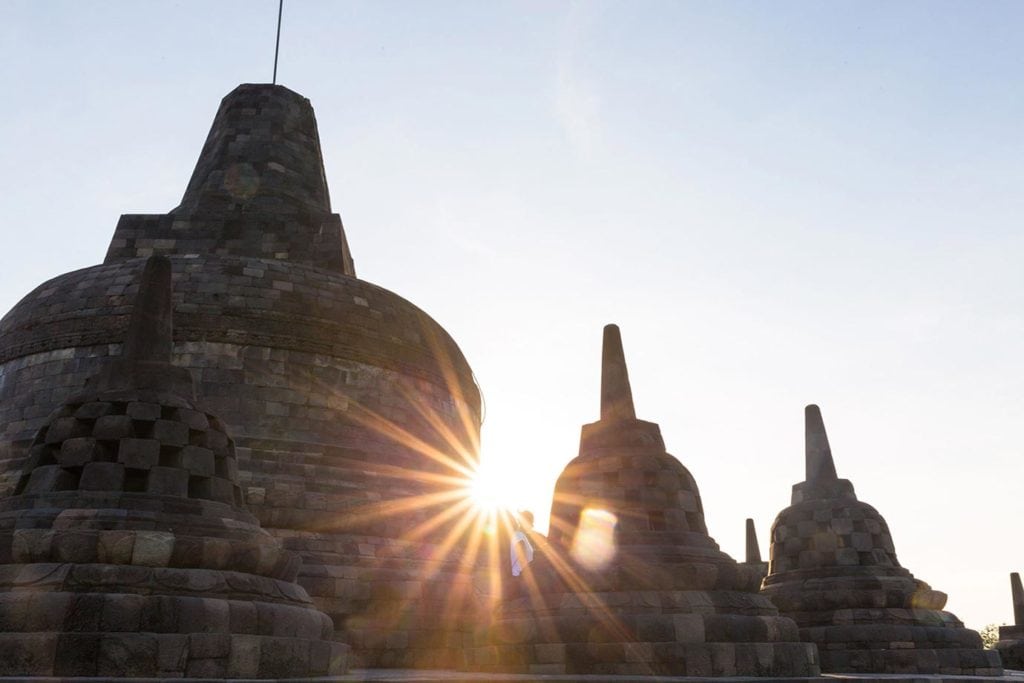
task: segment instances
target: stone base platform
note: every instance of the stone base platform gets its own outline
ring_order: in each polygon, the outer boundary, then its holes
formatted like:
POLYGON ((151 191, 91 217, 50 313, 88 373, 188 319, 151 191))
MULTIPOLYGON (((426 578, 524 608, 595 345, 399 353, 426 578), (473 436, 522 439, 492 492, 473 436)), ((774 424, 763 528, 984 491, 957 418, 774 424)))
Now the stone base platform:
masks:
MULTIPOLYGON (((704 677, 605 675, 578 675, 484 674, 443 670, 367 669, 350 671, 347 675, 329 677, 276 679, 280 683, 295 683, 299 681, 330 683, 577 683, 836 683, 840 682, 861 683, 1024 683, 1024 671, 1006 670, 1003 676, 995 677, 983 676, 899 675, 877 674, 826 674, 819 677, 802 678, 704 677)), ((153 678, 118 678, 118 683, 275 683, 274 679, 189 678, 185 679, 153 678)), ((0 683, 89 683, 110 682, 110 678, 88 677, 69 678, 57 677, 0 677, 0 683)))

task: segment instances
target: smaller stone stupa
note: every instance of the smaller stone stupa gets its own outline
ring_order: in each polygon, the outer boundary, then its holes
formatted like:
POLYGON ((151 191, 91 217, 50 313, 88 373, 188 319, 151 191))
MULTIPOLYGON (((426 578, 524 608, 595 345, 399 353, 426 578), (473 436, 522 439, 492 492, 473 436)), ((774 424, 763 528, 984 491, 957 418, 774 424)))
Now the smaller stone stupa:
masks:
POLYGON ((333 627, 330 618, 315 609, 306 591, 294 582, 301 559, 281 547, 242 506, 233 441, 217 417, 196 406, 191 373, 171 364, 171 263, 163 256, 147 260, 121 354, 89 381, 84 392, 59 408, 39 431, 13 496, 0 501, 0 675, 82 677, 305 677, 344 672, 347 647, 332 641, 333 627))
POLYGON ((999 638, 996 648, 1000 655, 1004 666, 1009 669, 1024 670, 1024 590, 1019 573, 1010 573, 1011 588, 1014 616, 1014 624, 999 627, 999 638))
POLYGON ((983 649, 979 633, 966 628, 956 616, 943 610, 947 596, 917 579, 898 562, 888 524, 873 507, 858 500, 851 481, 838 478, 819 407, 811 405, 805 409, 806 480, 793 486, 792 505, 780 512, 772 528, 769 572, 761 589, 784 614, 790 616, 799 624, 801 637, 818 645, 823 672, 848 673, 1001 675, 999 654, 983 649))
POLYGON ((484 641, 472 654, 475 669, 543 674, 580 674, 803 677, 819 674, 815 646, 800 641, 795 623, 784 616, 758 591, 761 575, 730 558, 708 534, 698 485, 686 467, 666 451, 659 425, 636 419, 619 329, 611 324, 604 329, 600 421, 583 426, 579 455, 567 465, 556 484, 548 543, 519 581, 522 585, 502 605, 484 641))

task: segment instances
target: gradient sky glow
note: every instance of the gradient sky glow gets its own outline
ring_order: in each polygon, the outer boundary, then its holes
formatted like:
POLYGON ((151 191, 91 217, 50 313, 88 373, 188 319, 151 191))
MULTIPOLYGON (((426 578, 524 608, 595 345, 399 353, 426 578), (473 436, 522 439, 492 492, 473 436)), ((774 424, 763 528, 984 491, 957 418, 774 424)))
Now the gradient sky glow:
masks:
MULTIPOLYGON (((803 476, 803 405, 821 404, 838 470, 889 522, 901 563, 950 598, 948 607, 972 627, 1012 621, 1008 572, 1023 571, 1024 257, 1024 4, 1007 2, 330 2, 286 1, 278 82, 310 98, 317 114, 334 208, 343 218, 360 277, 399 293, 427 311, 451 333, 475 370, 486 401, 483 462, 545 526, 552 484, 577 451, 580 424, 597 419, 601 326, 612 321, 621 326, 639 418, 660 423, 669 450, 691 470, 700 486, 710 532, 726 552, 743 559, 743 518, 754 517, 766 556, 769 526, 803 476)), ((0 313, 47 278, 101 261, 120 213, 164 213, 178 204, 220 99, 240 82, 266 82, 272 71, 276 0, 146 2, 2 0, 0 31, 0 184, 4 266, 0 271, 0 313)))

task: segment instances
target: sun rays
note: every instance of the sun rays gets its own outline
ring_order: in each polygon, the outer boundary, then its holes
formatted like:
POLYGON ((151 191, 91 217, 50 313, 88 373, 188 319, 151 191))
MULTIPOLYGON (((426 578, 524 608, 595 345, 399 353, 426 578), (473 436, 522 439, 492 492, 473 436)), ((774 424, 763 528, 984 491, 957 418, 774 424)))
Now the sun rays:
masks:
MULTIPOLYGON (((614 555, 614 520, 599 511, 588 512, 588 532, 572 546, 578 520, 553 517, 549 524, 563 542, 549 545, 543 536, 535 535, 537 556, 531 568, 518 578, 511 577, 510 542, 517 525, 517 511, 529 497, 523 493, 536 484, 535 474, 499 466, 499 460, 480 458, 479 423, 475 400, 468 399, 446 345, 428 333, 424 338, 438 362, 439 373, 431 382, 443 382, 442 390, 425 391, 423 378, 396 376, 387 395, 376 397, 372 405, 360 401, 343 386, 320 384, 319 388, 345 404, 342 428, 349 424, 366 434, 359 449, 338 448, 325 465, 339 470, 338 478, 352 481, 351 495, 340 494, 333 512, 323 515, 310 531, 361 537, 387 539, 384 552, 362 553, 349 561, 372 582, 378 577, 400 576, 401 587, 352 602, 347 623, 338 627, 381 634, 408 628, 411 622, 427 619, 441 640, 471 633, 474 625, 530 623, 548 638, 557 638, 557 623, 544 616, 546 600, 559 601, 571 593, 605 631, 627 641, 628 634, 587 576, 614 555), (520 581, 517 597, 510 600, 510 581, 520 581), (579 559, 597 558, 597 565, 579 559)), ((575 496, 556 502, 583 510, 588 502, 575 496)))

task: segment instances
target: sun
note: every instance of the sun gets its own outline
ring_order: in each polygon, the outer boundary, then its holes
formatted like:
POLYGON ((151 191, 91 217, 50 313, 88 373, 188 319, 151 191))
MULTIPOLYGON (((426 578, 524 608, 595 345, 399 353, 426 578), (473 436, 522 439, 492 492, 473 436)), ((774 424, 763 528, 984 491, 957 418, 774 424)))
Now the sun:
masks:
POLYGON ((485 460, 474 473, 468 484, 468 494, 476 508, 481 512, 492 514, 501 508, 506 507, 511 503, 508 478, 502 476, 501 469, 492 465, 488 465, 485 460))

